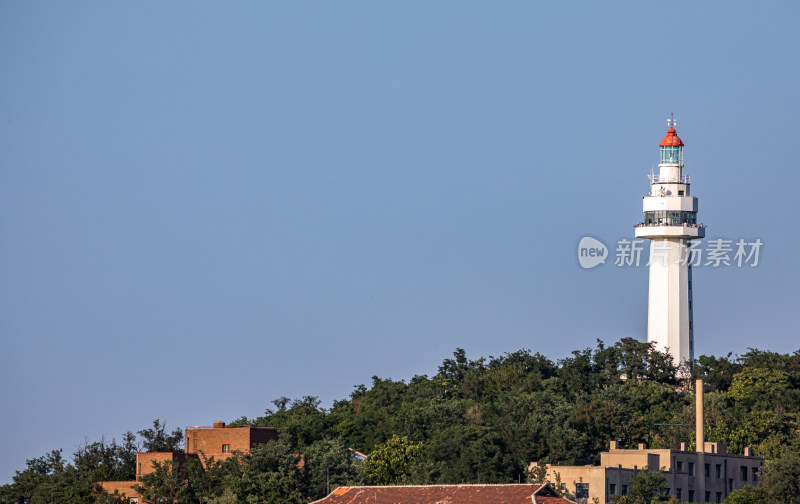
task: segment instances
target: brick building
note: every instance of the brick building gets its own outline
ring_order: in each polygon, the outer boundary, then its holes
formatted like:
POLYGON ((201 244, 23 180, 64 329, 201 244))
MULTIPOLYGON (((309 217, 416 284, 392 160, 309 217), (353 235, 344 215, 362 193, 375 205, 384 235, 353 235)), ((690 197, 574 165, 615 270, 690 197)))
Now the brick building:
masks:
POLYGON ((187 427, 184 432, 185 440, 184 446, 186 454, 197 454, 202 453, 207 457, 214 456, 217 460, 226 458, 236 451, 247 452, 256 445, 263 444, 278 439, 278 430, 274 427, 256 427, 248 425, 234 425, 226 426, 224 422, 216 422, 211 426, 199 426, 187 427))
POLYGON ((139 503, 140 495, 132 487, 137 484, 137 481, 102 481, 97 483, 99 488, 111 494, 118 491, 123 497, 128 497, 131 503, 139 503))
POLYGON ((326 497, 311 504, 438 504, 442 503, 455 504, 568 504, 572 502, 557 495, 549 485, 527 484, 467 484, 463 485, 420 485, 398 486, 345 486, 337 488, 326 497))
POLYGON ((143 452, 137 454, 136 467, 136 481, 104 481, 98 483, 101 488, 110 493, 117 491, 121 494, 130 498, 131 502, 139 502, 140 495, 133 489, 142 477, 154 471, 154 464, 159 463, 171 462, 178 467, 183 466, 188 459, 195 459, 203 463, 205 459, 213 456, 216 460, 226 459, 237 451, 245 453, 255 446, 278 439, 278 430, 274 427, 257 427, 249 425, 232 425, 228 426, 223 422, 216 422, 211 426, 192 426, 185 429, 184 452, 143 452))

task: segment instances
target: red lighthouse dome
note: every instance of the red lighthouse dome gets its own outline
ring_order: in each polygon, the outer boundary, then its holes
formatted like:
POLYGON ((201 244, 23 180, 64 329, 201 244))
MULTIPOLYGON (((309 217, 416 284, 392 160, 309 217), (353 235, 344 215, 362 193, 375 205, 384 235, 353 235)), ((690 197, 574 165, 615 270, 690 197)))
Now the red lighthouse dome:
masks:
POLYGON ((670 127, 668 131, 666 136, 664 137, 659 145, 662 147, 667 146, 683 146, 684 144, 681 139, 677 136, 676 131, 674 127, 670 127))

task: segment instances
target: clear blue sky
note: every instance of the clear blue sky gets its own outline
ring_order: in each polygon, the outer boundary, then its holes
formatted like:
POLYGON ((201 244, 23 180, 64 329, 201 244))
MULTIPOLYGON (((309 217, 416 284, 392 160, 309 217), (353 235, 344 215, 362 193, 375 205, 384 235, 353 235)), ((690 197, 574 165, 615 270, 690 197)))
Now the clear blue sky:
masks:
POLYGON ((0 3, 0 405, 0 483, 31 458, 58 447, 70 454, 79 442, 144 428, 159 416, 172 428, 262 414, 275 397, 317 395, 326 407, 375 375, 400 379, 430 373, 459 346, 474 358, 529 348, 555 359, 604 339, 646 338, 647 271, 606 265, 587 272, 578 267, 575 248, 580 237, 588 233, 608 243, 633 234, 669 112, 675 112, 707 237, 763 240, 759 267, 695 270, 695 335, 698 354, 744 353, 749 346, 788 353, 799 349, 798 146, 800 134, 800 5, 795 2, 236 2, 4 2, 0 3))

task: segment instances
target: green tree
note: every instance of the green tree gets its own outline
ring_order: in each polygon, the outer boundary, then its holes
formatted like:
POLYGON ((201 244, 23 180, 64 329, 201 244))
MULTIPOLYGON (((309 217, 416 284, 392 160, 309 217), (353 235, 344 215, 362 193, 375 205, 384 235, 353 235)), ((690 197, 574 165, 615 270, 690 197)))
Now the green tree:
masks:
POLYGON ((16 471, 12 485, 5 485, 0 493, 4 501, 10 503, 20 503, 31 502, 34 493, 39 485, 44 484, 47 480, 64 472, 66 465, 61 454, 61 450, 54 450, 44 456, 27 460, 25 469, 21 471, 16 471))
POLYGON ((449 425, 438 431, 425 444, 421 454, 410 463, 410 477, 396 480, 390 484, 401 482, 420 483, 498 483, 520 478, 525 472, 527 463, 514 458, 506 447, 499 433, 488 425, 463 424, 449 425))
POLYGON ((410 465, 421 456, 423 452, 421 443, 413 443, 406 437, 393 436, 385 443, 377 447, 372 451, 364 462, 364 467, 366 475, 373 484, 380 485, 390 485, 404 483, 408 478, 410 465))
POLYGON ((229 488, 225 488, 223 492, 219 496, 211 498, 208 502, 208 504, 238 504, 239 502, 235 493, 229 488))
POLYGON ((73 456, 73 464, 82 476, 94 482, 112 480, 132 480, 135 476, 135 463, 138 447, 135 441, 135 436, 128 431, 123 438, 123 443, 119 444, 113 439, 109 444, 102 439, 98 442, 89 443, 87 442, 80 446, 73 456))
POLYGON ((170 433, 166 432, 166 422, 158 419, 154 419, 152 428, 140 430, 138 433, 142 438, 142 450, 149 452, 175 452, 182 451, 183 439, 183 434, 181 429, 177 428, 170 433))
POLYGON ((277 504, 281 503, 298 504, 306 502, 305 489, 300 468, 300 456, 294 453, 286 442, 286 437, 275 441, 255 446, 246 454, 238 452, 221 463, 219 475, 221 479, 222 488, 232 490, 240 503, 277 504))
POLYGON ((196 458, 188 458, 182 464, 173 461, 153 462, 153 471, 141 477, 138 484, 133 487, 142 496, 142 501, 157 504, 193 504, 206 502, 221 492, 216 476, 219 463, 214 461, 213 458, 206 461, 209 470, 204 469, 203 464, 196 458))
POLYGON ((746 367, 739 372, 735 374, 728 393, 729 397, 737 404, 746 408, 765 409, 772 409, 775 405, 783 402, 787 395, 789 386, 788 377, 786 372, 778 370, 763 368, 746 367))
POLYGON ((793 447, 787 448, 782 455, 772 460, 768 460, 762 470, 762 475, 759 487, 767 497, 769 503, 793 504, 800 503, 800 454, 798 450, 800 444, 796 443, 793 447))
POLYGON ((702 355, 696 360, 694 371, 695 376, 703 379, 709 391, 717 391, 724 392, 728 390, 732 383, 734 374, 740 371, 742 367, 741 364, 736 363, 731 360, 731 353, 728 353, 726 357, 718 357, 702 355))
POLYGON ((63 458, 60 450, 54 450, 44 456, 26 461, 26 469, 16 472, 12 484, 3 486, 0 490, 0 501, 12 504, 47 504, 54 503, 79 504, 90 501, 94 492, 94 481, 82 474, 72 465, 67 463, 63 458))
POLYGON ((134 490, 141 495, 143 501, 158 504, 183 504, 184 500, 181 500, 181 491, 185 484, 181 469, 178 465, 172 461, 165 461, 163 462, 154 462, 153 467, 151 472, 141 477, 138 484, 134 486, 134 490))
POLYGON ((320 407, 320 400, 314 396, 306 396, 301 399, 292 400, 282 397, 273 401, 277 410, 267 409, 264 416, 256 421, 256 425, 278 427, 283 436, 287 437, 287 442, 301 450, 324 436, 325 430, 326 411, 320 407))
POLYGON ((723 504, 768 504, 765 496, 761 488, 748 487, 733 491, 725 500, 723 504))
POLYGON ((96 501, 105 504, 123 502, 119 495, 110 495, 98 488, 95 483, 101 479, 113 479, 125 475, 121 457, 122 448, 113 441, 109 444, 101 441, 97 443, 87 443, 78 450, 74 457, 74 465, 67 462, 61 455, 61 450, 55 450, 44 456, 28 460, 24 470, 16 472, 12 483, 0 487, 0 502, 9 504, 82 503, 96 501))
POLYGON ((338 439, 332 440, 320 440, 312 444, 306 453, 305 478, 307 485, 308 496, 315 500, 323 497, 338 486, 363 484, 363 474, 362 463, 356 461, 348 448, 338 439))
POLYGON ((127 431, 123 436, 122 443, 118 445, 117 455, 118 465, 116 475, 119 480, 131 480, 135 479, 136 471, 136 465, 137 453, 141 450, 137 442, 136 437, 131 431, 127 431))

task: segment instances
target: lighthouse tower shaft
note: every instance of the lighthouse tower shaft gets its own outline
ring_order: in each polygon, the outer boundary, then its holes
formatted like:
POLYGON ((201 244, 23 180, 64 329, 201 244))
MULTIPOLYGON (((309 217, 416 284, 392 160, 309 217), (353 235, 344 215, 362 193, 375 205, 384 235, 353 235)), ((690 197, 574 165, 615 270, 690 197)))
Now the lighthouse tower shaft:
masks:
POLYGON ((691 241, 705 237, 705 228, 697 223, 698 200, 690 195, 690 178, 683 174, 683 143, 676 133, 672 118, 667 135, 661 142, 661 160, 658 173, 650 174, 651 186, 650 193, 643 198, 644 221, 635 227, 635 237, 650 239, 648 318, 648 342, 654 343, 657 350, 670 353, 676 365, 685 363, 691 366, 694 358, 692 303, 691 241))

